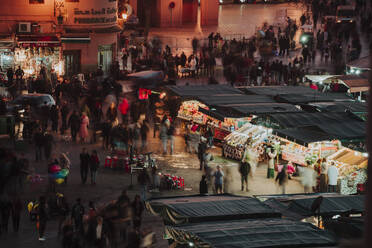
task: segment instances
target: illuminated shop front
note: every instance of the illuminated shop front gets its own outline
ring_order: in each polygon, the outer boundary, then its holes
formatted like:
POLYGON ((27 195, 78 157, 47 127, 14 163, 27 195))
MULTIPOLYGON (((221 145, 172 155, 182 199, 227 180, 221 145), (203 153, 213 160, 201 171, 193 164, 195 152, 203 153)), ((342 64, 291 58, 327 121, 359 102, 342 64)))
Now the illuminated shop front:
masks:
POLYGON ((17 46, 14 50, 14 65, 17 69, 19 65, 23 70, 26 76, 37 75, 42 67, 45 67, 46 71, 50 72, 53 70, 59 75, 63 75, 63 62, 61 58, 61 44, 59 40, 56 36, 21 36, 17 38, 17 46))

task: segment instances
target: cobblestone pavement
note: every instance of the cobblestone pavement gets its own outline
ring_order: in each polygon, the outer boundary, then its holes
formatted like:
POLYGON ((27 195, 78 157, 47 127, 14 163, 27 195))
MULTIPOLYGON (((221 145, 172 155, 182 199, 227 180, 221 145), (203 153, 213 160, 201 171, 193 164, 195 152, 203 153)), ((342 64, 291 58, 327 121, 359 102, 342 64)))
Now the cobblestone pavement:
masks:
MULTIPOLYGON (((130 176, 124 173, 101 168, 98 174, 96 186, 88 184, 82 185, 80 181, 79 168, 79 154, 83 146, 90 150, 97 149, 102 162, 107 154, 107 152, 103 151, 98 144, 92 145, 86 145, 67 143, 64 141, 57 141, 55 153, 64 152, 68 152, 72 163, 71 173, 69 177, 67 185, 59 185, 56 191, 64 193, 71 205, 77 197, 81 197, 85 207, 91 199, 99 206, 117 198, 122 189, 130 186, 130 176)), ((155 156, 162 172, 184 177, 186 186, 184 190, 171 191, 155 193, 152 196, 197 194, 199 189, 198 185, 201 175, 197 158, 195 154, 190 155, 184 152, 184 142, 182 137, 176 137, 175 155, 160 156, 160 143, 159 139, 149 139, 148 150, 156 153, 155 156)), ((7 234, 0 236, 0 247, 13 247, 22 248, 45 247, 60 247, 60 240, 57 234, 57 220, 53 219, 48 223, 46 235, 47 240, 41 244, 37 239, 37 234, 34 222, 30 221, 25 210, 21 221, 20 233, 16 234, 11 231, 7 234)), ((220 152, 219 147, 212 150, 216 159, 211 164, 212 168, 217 164, 222 164, 225 171, 230 167, 231 174, 228 192, 243 195, 270 194, 279 193, 278 189, 273 180, 266 179, 266 165, 262 164, 258 167, 254 176, 249 179, 250 192, 241 192, 239 176, 237 168, 237 163, 232 161, 226 161, 219 156, 220 152)), ((158 243, 153 247, 167 247, 167 242, 162 239, 163 231, 163 224, 160 218, 153 216, 146 212, 143 219, 143 227, 150 227, 156 232, 158 243)), ((36 199, 46 190, 46 182, 34 185, 28 184, 22 196, 25 203, 29 200, 36 199)), ((288 193, 295 193, 304 192, 297 180, 290 180, 288 187, 288 193)), ((36 172, 46 176, 46 161, 39 163, 32 162, 36 172)), ((31 144, 24 152, 26 157, 33 161, 34 156, 31 144)), ((135 189, 129 191, 130 198, 133 199, 134 195, 139 193, 139 188, 136 184, 136 179, 134 178, 135 189)))

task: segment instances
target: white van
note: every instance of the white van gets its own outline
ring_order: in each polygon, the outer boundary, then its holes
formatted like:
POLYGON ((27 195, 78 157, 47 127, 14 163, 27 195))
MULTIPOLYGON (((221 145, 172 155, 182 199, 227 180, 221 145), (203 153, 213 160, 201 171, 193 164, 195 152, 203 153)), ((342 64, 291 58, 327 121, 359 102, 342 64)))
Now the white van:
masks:
POLYGON ((355 18, 356 14, 355 11, 355 7, 351 5, 342 5, 337 7, 336 18, 336 22, 339 23, 355 23, 355 18))

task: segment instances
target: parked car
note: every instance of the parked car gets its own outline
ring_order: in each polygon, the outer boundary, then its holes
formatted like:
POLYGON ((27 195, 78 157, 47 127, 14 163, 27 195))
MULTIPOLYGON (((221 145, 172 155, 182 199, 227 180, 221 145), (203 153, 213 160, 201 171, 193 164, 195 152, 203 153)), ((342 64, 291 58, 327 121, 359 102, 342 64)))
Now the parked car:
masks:
POLYGON ((52 96, 48 94, 23 94, 25 95, 20 95, 17 97, 12 101, 7 104, 7 112, 15 114, 24 112, 29 108, 35 116, 36 118, 41 112, 43 107, 45 106, 50 107, 56 104, 56 103, 52 96))

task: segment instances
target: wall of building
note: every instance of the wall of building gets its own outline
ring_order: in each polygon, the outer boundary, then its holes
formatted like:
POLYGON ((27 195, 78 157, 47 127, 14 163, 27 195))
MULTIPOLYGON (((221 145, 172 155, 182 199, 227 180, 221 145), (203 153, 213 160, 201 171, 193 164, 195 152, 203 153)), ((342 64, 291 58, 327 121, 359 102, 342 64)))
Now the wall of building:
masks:
POLYGON ((41 31, 44 33, 48 33, 54 31, 53 23, 54 19, 54 0, 44 0, 44 4, 30 4, 30 0, 0 0, 0 33, 13 33, 17 31, 17 22, 35 22, 40 23, 43 27, 41 31))
POLYGON ((181 0, 158 0, 158 4, 157 9, 158 7, 158 13, 160 14, 159 19, 159 26, 162 27, 174 27, 181 26, 182 24, 182 10, 183 1, 181 0), (169 4, 172 2, 176 3, 175 4, 175 7, 172 9, 169 8, 169 4))
POLYGON ((201 25, 204 26, 209 26, 218 25, 219 5, 218 0, 200 0, 201 18, 201 25))
POLYGON ((71 26, 78 26, 87 27, 85 26, 94 27, 98 27, 111 26, 117 23, 117 0, 81 0, 78 2, 65 2, 65 16, 64 25, 71 26))

